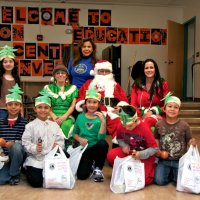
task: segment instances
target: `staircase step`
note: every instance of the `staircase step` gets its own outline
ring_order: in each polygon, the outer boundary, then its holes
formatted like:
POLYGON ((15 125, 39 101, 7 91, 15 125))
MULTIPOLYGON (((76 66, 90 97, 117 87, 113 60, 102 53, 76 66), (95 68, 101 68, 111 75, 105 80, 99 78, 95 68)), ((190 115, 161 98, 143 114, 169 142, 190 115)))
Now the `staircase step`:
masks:
POLYGON ((200 126, 195 126, 197 127, 194 126, 189 127, 191 128, 192 134, 199 135, 200 137, 200 126))
POLYGON ((182 102, 181 105, 181 110, 190 109, 200 109, 200 102, 182 102))
POLYGON ((180 117, 189 117, 196 118, 200 118, 200 110, 181 110, 179 116, 180 117))
POLYGON ((183 118, 179 118, 186 121, 187 123, 192 124, 196 124, 200 126, 200 118, 191 118, 181 117, 183 118))

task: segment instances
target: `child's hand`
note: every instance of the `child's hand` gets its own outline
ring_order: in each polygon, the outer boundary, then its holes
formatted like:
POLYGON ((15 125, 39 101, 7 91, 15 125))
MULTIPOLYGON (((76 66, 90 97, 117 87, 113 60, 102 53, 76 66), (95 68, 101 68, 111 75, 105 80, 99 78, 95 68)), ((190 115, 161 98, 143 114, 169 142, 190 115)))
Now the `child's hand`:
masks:
POLYGON ((141 159, 140 158, 140 152, 135 150, 133 150, 132 153, 132 157, 137 160, 141 159))
POLYGON ((191 138, 189 141, 189 145, 191 145, 196 146, 197 144, 196 139, 195 138, 191 138))
POLYGON ((42 151, 42 143, 38 143, 36 147, 38 153, 41 153, 42 151))
POLYGON ((56 143, 54 143, 52 149, 53 149, 59 144, 56 143))
POLYGON ((56 118, 55 121, 58 125, 62 124, 62 123, 66 118, 64 116, 60 116, 56 118))
POLYGON ((79 141, 80 145, 85 146, 88 142, 88 140, 84 138, 80 138, 79 141))
POLYGON ((128 145, 123 147, 122 148, 123 153, 128 154, 129 154, 130 150, 130 146, 128 145))
POLYGON ((95 116, 96 114, 97 118, 98 116, 101 121, 102 122, 106 121, 104 120, 104 116, 102 112, 98 112, 98 111, 94 113, 95 116))
POLYGON ((4 138, 0 138, 0 147, 5 147, 6 143, 6 140, 4 138))
POLYGON ((5 155, 2 151, 0 154, 1 157, 4 157, 5 155))
POLYGON ((119 113, 119 112, 121 108, 120 106, 117 106, 113 108, 115 109, 111 112, 115 113, 119 113))
POLYGON ((153 114, 151 110, 149 110, 143 115, 143 119, 144 119, 151 116, 153 114))
POLYGON ((7 148, 11 148, 14 144, 16 142, 12 141, 8 141, 8 143, 7 141, 5 147, 7 148))
MULTIPOLYGON (((2 152, 1 154, 0 152, 0 157, 5 157, 6 155, 2 152)), ((1 161, 4 162, 5 164, 9 162, 9 158, 5 161, 1 161)))

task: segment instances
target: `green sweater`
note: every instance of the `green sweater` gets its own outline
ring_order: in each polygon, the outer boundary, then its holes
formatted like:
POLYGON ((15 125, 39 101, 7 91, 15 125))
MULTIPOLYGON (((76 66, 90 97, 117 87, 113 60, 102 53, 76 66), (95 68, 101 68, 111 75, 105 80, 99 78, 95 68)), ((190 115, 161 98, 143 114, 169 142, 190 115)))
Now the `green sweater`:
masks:
POLYGON ((76 87, 76 86, 70 84, 67 86, 65 86, 64 93, 60 92, 60 87, 56 84, 50 84, 46 86, 45 87, 49 93, 54 97, 50 98, 52 99, 52 110, 57 116, 61 116, 66 113, 66 112, 69 108, 70 107, 73 100, 73 99, 78 97, 78 90, 76 87))
POLYGON ((93 119, 90 119, 86 117, 85 113, 80 113, 82 114, 79 114, 74 125, 74 127, 72 135, 79 135, 79 136, 88 140, 88 146, 87 148, 91 147, 96 144, 99 140, 107 138, 106 137, 106 133, 101 134, 99 133, 100 129, 101 123, 100 119, 97 117, 93 119))

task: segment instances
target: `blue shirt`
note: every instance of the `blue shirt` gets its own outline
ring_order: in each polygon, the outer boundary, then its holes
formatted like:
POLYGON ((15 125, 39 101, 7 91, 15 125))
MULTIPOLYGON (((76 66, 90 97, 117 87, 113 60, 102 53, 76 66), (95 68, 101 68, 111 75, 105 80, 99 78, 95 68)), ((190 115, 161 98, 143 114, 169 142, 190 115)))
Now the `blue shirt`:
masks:
POLYGON ((90 71, 93 70, 93 66, 91 62, 92 58, 91 57, 87 58, 82 58, 77 66, 73 66, 73 62, 72 58, 69 62, 68 69, 69 73, 72 77, 72 83, 74 86, 75 84, 78 89, 88 80, 91 79, 93 79, 93 76, 90 75, 90 71))
MULTIPOLYGON (((22 136, 25 129, 25 125, 27 124, 27 120, 19 115, 15 123, 11 126, 8 124, 8 120, 6 119, 0 119, 0 137, 4 138, 7 141, 21 141, 22 136)), ((7 148, 2 148, 4 149, 4 153, 7 154, 8 152, 7 148)))

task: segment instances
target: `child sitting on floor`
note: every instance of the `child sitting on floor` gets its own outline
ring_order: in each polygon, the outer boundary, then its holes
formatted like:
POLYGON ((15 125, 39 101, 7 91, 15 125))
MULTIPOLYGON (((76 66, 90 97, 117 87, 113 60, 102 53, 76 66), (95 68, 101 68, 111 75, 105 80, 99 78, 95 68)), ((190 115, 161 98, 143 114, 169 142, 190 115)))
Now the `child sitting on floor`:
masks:
POLYGON ((6 99, 6 108, 8 112, 8 113, 5 119, 3 118, 0 119, 0 137, 2 142, 1 142, 0 165, 0 184, 3 184, 10 183, 10 185, 18 185, 20 181, 20 178, 21 166, 24 160, 25 154, 24 148, 22 146, 21 142, 21 138, 25 128, 26 123, 27 125, 27 120, 22 117, 20 113, 22 108, 22 99, 21 94, 24 92, 22 92, 20 87, 16 84, 10 89, 8 90, 12 93, 6 95, 5 101, 6 99))
POLYGON ((45 155, 47 155, 57 144, 63 148, 64 148, 64 136, 62 131, 59 125, 55 122, 49 120, 48 117, 51 110, 51 101, 45 92, 40 92, 40 94, 44 94, 44 96, 40 96, 35 99, 35 106, 34 110, 37 114, 37 118, 26 125, 24 133, 22 137, 22 143, 27 153, 27 157, 23 165, 26 173, 27 179, 30 185, 34 187, 43 187, 43 168, 45 155))
POLYGON ((91 178, 96 182, 101 182, 105 179, 102 171, 108 150, 109 146, 105 139, 106 137, 106 122, 105 118, 103 114, 99 109, 100 104, 101 96, 93 86, 91 89, 86 91, 85 104, 87 111, 80 114, 78 116, 75 123, 73 132, 72 134, 75 140, 83 146, 88 145, 87 149, 84 152, 80 161, 77 172, 77 178, 83 180, 87 179, 91 173, 93 162, 94 164, 94 169, 92 173, 91 178))
POLYGON ((171 96, 170 94, 165 97, 164 110, 166 114, 166 119, 160 120, 162 121, 157 122, 155 129, 155 136, 158 141, 160 150, 166 152, 167 156, 164 158, 161 154, 158 162, 155 173, 155 183, 159 185, 165 185, 172 181, 176 184, 177 180, 179 160, 182 156, 186 153, 188 145, 193 144, 191 145, 196 145, 196 142, 194 138, 192 138, 191 131, 189 125, 184 121, 178 118, 180 110, 181 102, 179 98, 175 96, 171 96))
POLYGON ((119 114, 122 124, 119 124, 117 131, 117 140, 119 144, 119 147, 112 149, 108 152, 107 158, 108 162, 112 167, 115 159, 118 155, 118 157, 123 158, 127 156, 132 154, 133 158, 138 159, 139 159, 144 163, 145 175, 145 185, 151 184, 153 182, 154 176, 155 166, 154 161, 155 163, 155 158, 154 154, 156 153, 158 149, 156 141, 152 132, 149 126, 143 122, 140 118, 137 117, 137 113, 135 108, 129 105, 125 106, 122 106, 120 111, 119 114))

